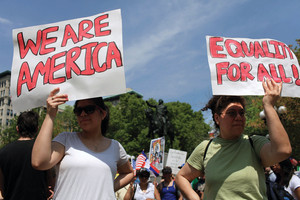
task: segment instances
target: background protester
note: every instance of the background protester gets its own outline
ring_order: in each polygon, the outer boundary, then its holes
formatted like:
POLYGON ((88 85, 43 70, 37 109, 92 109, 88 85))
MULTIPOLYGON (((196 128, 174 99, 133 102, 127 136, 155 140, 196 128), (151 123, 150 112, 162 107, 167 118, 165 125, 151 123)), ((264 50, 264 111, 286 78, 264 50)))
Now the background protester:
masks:
POLYGON ((145 168, 141 168, 137 173, 138 179, 139 179, 139 183, 137 184, 133 183, 136 181, 134 179, 131 181, 130 186, 124 198, 124 200, 133 200, 131 199, 138 200, 161 200, 160 195, 158 191, 152 182, 149 181, 150 173, 150 171, 149 170, 145 168))
POLYGON ((52 90, 47 100, 47 113, 33 148, 32 159, 32 163, 35 168, 42 170, 50 169, 58 164, 57 180, 55 186, 54 196, 53 199, 71 200, 94 199, 115 199, 114 192, 118 190, 129 183, 133 176, 133 171, 128 159, 126 152, 120 143, 114 140, 104 137, 108 127, 109 119, 109 110, 105 105, 101 97, 81 100, 76 101, 74 107, 74 113, 77 117, 78 123, 82 130, 81 132, 67 132, 61 133, 51 141, 55 117, 59 106, 69 100, 67 94, 58 94, 59 88, 52 90), (119 176, 114 179, 118 170, 119 176))
POLYGON ((19 200, 46 200, 48 196, 47 173, 46 171, 42 171, 36 170, 32 167, 31 162, 31 155, 35 137, 37 133, 38 129, 38 114, 32 111, 28 111, 20 114, 17 120, 17 125, 16 129, 20 136, 18 140, 11 143, 7 145, 0 150, 0 199, 19 200))
POLYGON ((163 181, 158 184, 157 188, 160 194, 161 199, 164 200, 182 200, 182 198, 181 194, 178 189, 173 178, 172 170, 171 167, 165 166, 162 170, 163 177, 163 181))
POLYGON ((277 163, 271 167, 274 172, 276 175, 276 183, 277 183, 285 188, 284 189, 290 193, 296 200, 300 200, 300 178, 296 175, 294 173, 294 168, 290 160, 291 159, 287 159, 278 163, 277 163))
POLYGON ((176 176, 176 183, 183 194, 189 199, 199 199, 199 197, 192 188, 190 183, 194 178, 205 175, 205 184, 204 199, 254 199, 252 200, 267 199, 266 192, 265 176, 263 166, 270 166, 289 157, 291 153, 291 145, 287 134, 274 108, 275 103, 279 99, 282 87, 282 83, 278 84, 273 80, 268 80, 263 82, 263 88, 265 92, 263 99, 263 106, 266 117, 267 126, 269 131, 270 140, 262 136, 254 136, 250 137, 243 135, 246 120, 245 115, 245 101, 242 97, 234 96, 213 96, 204 109, 211 109, 213 118, 215 125, 219 130, 219 136, 211 140, 211 143, 207 140, 200 143, 193 152, 186 163, 176 176))

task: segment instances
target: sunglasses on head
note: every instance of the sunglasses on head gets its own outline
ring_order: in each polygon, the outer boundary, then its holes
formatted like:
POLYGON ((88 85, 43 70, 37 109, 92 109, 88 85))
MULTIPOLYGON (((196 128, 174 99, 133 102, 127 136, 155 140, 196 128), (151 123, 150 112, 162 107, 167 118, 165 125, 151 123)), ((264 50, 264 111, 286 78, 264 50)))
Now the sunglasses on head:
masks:
POLYGON ((82 107, 78 107, 74 108, 73 112, 74 112, 75 115, 80 116, 83 110, 86 114, 91 114, 95 112, 95 110, 99 107, 95 105, 87 105, 89 106, 82 107))
POLYGON ((238 110, 230 110, 225 113, 225 115, 227 115, 231 117, 232 118, 236 118, 238 114, 242 117, 246 116, 245 115, 245 111, 242 109, 240 110, 236 111, 238 110))

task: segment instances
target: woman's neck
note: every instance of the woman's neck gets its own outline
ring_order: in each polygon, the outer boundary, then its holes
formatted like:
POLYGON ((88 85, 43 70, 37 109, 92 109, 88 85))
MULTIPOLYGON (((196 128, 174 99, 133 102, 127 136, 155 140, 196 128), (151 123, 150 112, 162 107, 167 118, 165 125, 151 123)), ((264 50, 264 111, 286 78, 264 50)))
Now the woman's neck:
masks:
POLYGON ((79 132, 80 137, 84 139, 89 139, 100 140, 106 138, 102 135, 101 131, 96 132, 92 131, 84 131, 84 130, 81 132, 79 132))
POLYGON ((167 185, 172 182, 172 178, 168 178, 164 180, 165 185, 167 185))
POLYGON ((140 182, 140 187, 142 190, 146 190, 148 185, 148 182, 140 182))
POLYGON ((31 140, 34 138, 28 137, 20 137, 18 140, 20 141, 31 140))

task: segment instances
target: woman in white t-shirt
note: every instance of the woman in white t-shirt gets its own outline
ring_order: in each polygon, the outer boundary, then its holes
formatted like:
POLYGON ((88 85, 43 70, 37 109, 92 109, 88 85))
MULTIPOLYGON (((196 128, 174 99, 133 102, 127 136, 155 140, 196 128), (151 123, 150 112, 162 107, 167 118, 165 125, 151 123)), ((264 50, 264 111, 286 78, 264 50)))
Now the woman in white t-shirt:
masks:
POLYGON ((290 193, 296 200, 300 200, 300 178, 294 174, 294 168, 290 160, 291 159, 287 159, 272 166, 271 167, 272 169, 276 175, 276 182, 281 185, 285 187, 283 188, 290 193))
POLYGON ((50 94, 47 100, 47 114, 35 142, 32 153, 32 164, 36 169, 43 170, 49 169, 57 165, 58 172, 53 199, 57 200, 108 199, 115 199, 115 192, 129 183, 133 177, 133 170, 128 160, 126 152, 120 143, 114 140, 104 137, 108 127, 109 117, 109 112, 108 108, 101 97, 75 101, 74 110, 79 125, 82 130, 81 132, 66 132, 59 134, 52 142, 53 127, 56 114, 57 114, 58 106, 68 101, 68 95, 64 94, 58 94, 60 88, 55 88, 50 94), (119 176, 115 180, 114 178, 118 170, 119 176))
POLYGON ((132 200, 130 199, 139 200, 152 200, 156 199, 157 200, 161 200, 160 195, 158 191, 152 182, 149 182, 150 173, 148 169, 144 168, 141 168, 137 173, 137 175, 139 179, 139 184, 134 184, 133 181, 130 183, 130 186, 126 193, 124 197, 124 200, 132 200))

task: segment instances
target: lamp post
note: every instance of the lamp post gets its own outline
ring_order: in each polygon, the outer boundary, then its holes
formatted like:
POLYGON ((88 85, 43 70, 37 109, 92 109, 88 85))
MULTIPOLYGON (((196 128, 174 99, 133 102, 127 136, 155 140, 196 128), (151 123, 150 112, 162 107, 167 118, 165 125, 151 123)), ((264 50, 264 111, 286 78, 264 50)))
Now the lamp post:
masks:
MULTIPOLYGON (((286 114, 287 114, 287 108, 284 106, 279 106, 278 108, 274 106, 274 108, 278 114, 278 115, 281 121, 281 117, 286 114)), ((266 119, 265 114, 263 109, 259 114, 259 116, 266 124, 266 119)))

